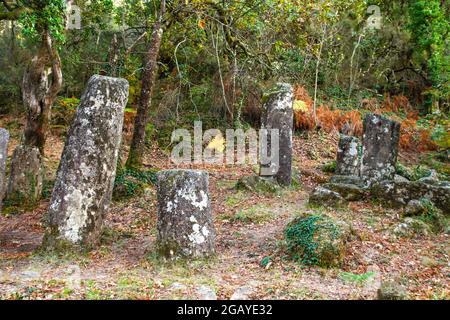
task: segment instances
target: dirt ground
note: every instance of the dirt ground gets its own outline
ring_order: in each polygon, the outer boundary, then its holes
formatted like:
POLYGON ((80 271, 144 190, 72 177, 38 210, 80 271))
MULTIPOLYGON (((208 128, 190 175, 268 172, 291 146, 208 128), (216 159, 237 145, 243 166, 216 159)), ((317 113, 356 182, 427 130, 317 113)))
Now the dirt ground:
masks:
MULTIPOLYGON (((35 252, 42 240, 46 211, 50 200, 42 200, 39 206, 32 211, 0 217, 0 299, 194 299, 202 297, 202 288, 211 288, 219 299, 228 299, 239 289, 253 299, 374 299, 381 280, 394 279, 405 286, 411 299, 450 299, 449 238, 447 234, 432 235, 418 239, 396 239, 388 229, 400 221, 400 212, 386 208, 382 203, 354 202, 346 210, 319 209, 351 223, 356 235, 350 243, 343 266, 339 269, 306 268, 287 259, 283 251, 283 229, 291 219, 308 208, 308 192, 317 184, 325 181, 328 177, 320 169, 322 165, 334 159, 338 137, 318 132, 294 136, 294 167, 300 173, 301 187, 291 188, 274 195, 267 195, 238 191, 232 187, 240 177, 252 174, 253 167, 200 167, 210 172, 210 190, 217 234, 217 255, 212 259, 171 262, 162 261, 153 254, 156 231, 156 197, 154 188, 148 188, 144 194, 122 202, 113 202, 107 215, 104 238, 100 247, 88 253, 59 255, 35 252), (372 274, 364 281, 354 280, 368 272, 372 274), (262 266, 261 260, 270 256, 269 263, 262 266), (342 277, 350 272, 356 277, 342 277)), ((52 133, 47 144, 45 163, 48 177, 54 177, 63 145, 57 133, 52 133)), ((166 154, 156 148, 146 155, 146 166, 163 169, 171 167, 166 154)), ((19 141, 20 134, 13 134, 9 149, 10 155, 19 141)), ((411 155, 401 155, 411 161, 415 161, 411 155)), ((124 146, 122 153, 124 159, 127 151, 124 146)))

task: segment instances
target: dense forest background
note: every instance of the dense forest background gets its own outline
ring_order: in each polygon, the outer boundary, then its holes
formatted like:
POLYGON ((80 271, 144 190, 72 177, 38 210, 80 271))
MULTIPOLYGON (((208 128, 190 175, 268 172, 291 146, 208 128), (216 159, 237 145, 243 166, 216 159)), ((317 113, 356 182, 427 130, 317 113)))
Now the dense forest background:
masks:
POLYGON ((50 128, 65 128, 69 124, 87 80, 95 73, 126 78, 130 83, 130 97, 125 124, 130 135, 139 104, 150 104, 142 101, 142 85, 152 88, 150 118, 144 121, 147 139, 163 141, 162 147, 168 146, 171 132, 175 127, 192 126, 193 120, 200 119, 210 127, 258 125, 261 101, 265 91, 274 81, 286 81, 296 85, 296 129, 339 129, 347 123, 354 132, 361 133, 361 114, 366 110, 379 110, 396 114, 403 123, 402 148, 448 149, 449 75, 449 2, 442 0, 422 1, 418 0, 400 1, 325 0, 321 1, 270 0, 264 1, 115 1, 109 0, 77 1, 81 16, 81 28, 65 28, 73 17, 65 18, 66 2, 60 1, 1 1, 0 8, 0 114, 21 115, 27 111, 22 100, 23 76, 41 42, 42 30, 49 29, 51 39, 60 56, 63 82, 53 106, 50 128), (152 57, 149 49, 155 48, 154 30, 156 21, 162 32, 160 50, 155 52, 156 64, 152 69, 157 82, 148 84, 151 75, 144 73, 152 57))

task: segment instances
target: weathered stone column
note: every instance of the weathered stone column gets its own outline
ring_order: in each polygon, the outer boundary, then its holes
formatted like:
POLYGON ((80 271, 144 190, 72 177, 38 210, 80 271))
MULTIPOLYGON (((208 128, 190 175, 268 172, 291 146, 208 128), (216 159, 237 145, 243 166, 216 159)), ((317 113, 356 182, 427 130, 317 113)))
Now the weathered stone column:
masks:
POLYGON ((7 157, 7 153, 9 138, 9 133, 6 129, 0 128, 0 211, 1 213, 2 205, 2 201, 4 197, 5 193, 6 186, 5 179, 6 163, 7 157))
POLYGON ((39 200, 41 197, 44 173, 42 157, 38 148, 25 145, 18 145, 14 151, 11 161, 11 168, 8 186, 6 192, 6 200, 12 205, 21 205, 27 203, 33 203, 39 200))
POLYGON ((361 171, 361 175, 370 185, 374 182, 385 180, 393 180, 395 173, 395 165, 397 160, 400 131, 400 124, 396 122, 375 114, 368 114, 364 120, 363 126, 364 130, 363 141, 363 150, 361 171))
MULTIPOLYGON (((287 186, 291 184, 292 176, 292 146, 293 124, 293 87, 289 84, 283 83, 279 83, 264 99, 262 119, 262 129, 270 130, 275 129, 279 129, 279 150, 273 150, 279 154, 275 159, 278 163, 271 162, 267 163, 262 162, 260 169, 260 176, 269 177, 273 177, 280 185, 287 186)), ((266 148, 270 159, 274 160, 271 151, 272 144, 270 137, 271 135, 269 131, 267 135, 268 146, 266 148)), ((260 153, 260 162, 262 160, 260 153)))
POLYGON ((97 244, 101 235, 104 216, 109 205, 112 193, 122 133, 124 110, 128 97, 128 81, 121 79, 94 75, 89 81, 83 95, 74 120, 69 131, 60 163, 49 209, 49 228, 44 243, 48 246, 77 245, 88 248, 97 244))
POLYGON ((168 258, 189 257, 200 257, 210 255, 214 253, 215 234, 208 188, 208 173, 203 171, 189 170, 166 170, 158 173, 157 193, 158 201, 158 218, 157 227, 158 231, 157 242, 158 250, 160 254, 168 258))
POLYGON ((336 168, 336 174, 340 175, 359 176, 361 164, 360 161, 360 151, 361 145, 360 140, 356 137, 351 136, 341 135, 339 141, 337 153, 336 168))

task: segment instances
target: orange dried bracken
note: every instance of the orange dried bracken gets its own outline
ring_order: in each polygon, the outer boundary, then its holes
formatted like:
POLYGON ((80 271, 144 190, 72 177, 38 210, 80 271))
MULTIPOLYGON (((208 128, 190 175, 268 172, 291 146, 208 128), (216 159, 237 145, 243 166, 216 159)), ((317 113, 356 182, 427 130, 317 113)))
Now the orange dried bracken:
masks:
MULTIPOLYGON (((401 132, 399 145, 402 150, 419 151, 425 151, 436 150, 436 144, 432 141, 430 131, 426 129, 417 127, 418 113, 412 109, 407 97, 400 95, 391 97, 387 94, 381 104, 376 98, 364 99, 361 102, 361 106, 364 110, 368 110, 378 114, 391 113, 390 117, 401 123, 401 132), (407 114, 406 119, 402 119, 398 114, 401 111, 407 114)), ((358 136, 362 136, 363 127, 361 113, 357 110, 345 111, 337 109, 333 110, 324 105, 318 107, 316 111, 316 119, 315 121, 313 110, 313 101, 304 87, 296 86, 294 93, 295 100, 303 101, 303 105, 307 107, 300 110, 294 110, 294 128, 298 130, 311 130, 317 127, 327 132, 339 131, 348 134, 358 136)))

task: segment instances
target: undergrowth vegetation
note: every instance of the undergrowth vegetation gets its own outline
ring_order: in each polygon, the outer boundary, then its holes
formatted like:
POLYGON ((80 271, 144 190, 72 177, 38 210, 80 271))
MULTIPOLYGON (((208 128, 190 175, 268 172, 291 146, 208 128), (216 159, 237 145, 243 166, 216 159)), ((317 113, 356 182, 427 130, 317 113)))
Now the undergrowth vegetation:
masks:
POLYGON ((151 185, 156 183, 156 171, 152 170, 143 171, 135 169, 123 168, 119 168, 117 172, 116 177, 114 184, 113 199, 118 200, 126 199, 141 194, 147 186, 151 185))

